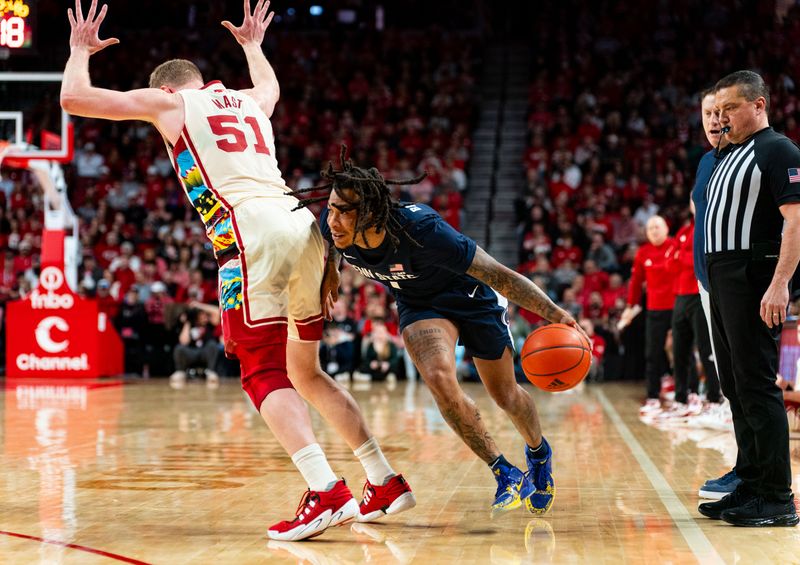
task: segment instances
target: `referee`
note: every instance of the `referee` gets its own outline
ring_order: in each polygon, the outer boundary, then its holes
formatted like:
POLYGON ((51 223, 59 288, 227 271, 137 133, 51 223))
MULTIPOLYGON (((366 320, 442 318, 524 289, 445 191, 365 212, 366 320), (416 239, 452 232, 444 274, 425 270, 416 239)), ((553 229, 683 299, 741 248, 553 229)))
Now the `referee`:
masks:
POLYGON ((713 334, 722 389, 730 402, 739 454, 736 471, 742 483, 735 491, 718 501, 701 504, 698 511, 707 517, 742 526, 795 526, 799 520, 792 501, 788 424, 780 389, 776 385, 779 336, 789 300, 789 282, 800 258, 800 177, 800 149, 787 138, 775 132, 768 123, 769 93, 761 76, 751 71, 738 71, 723 78, 716 85, 715 105, 720 111, 720 122, 730 142, 729 148, 717 163, 706 187, 708 205, 705 220, 705 248, 710 287, 713 334))

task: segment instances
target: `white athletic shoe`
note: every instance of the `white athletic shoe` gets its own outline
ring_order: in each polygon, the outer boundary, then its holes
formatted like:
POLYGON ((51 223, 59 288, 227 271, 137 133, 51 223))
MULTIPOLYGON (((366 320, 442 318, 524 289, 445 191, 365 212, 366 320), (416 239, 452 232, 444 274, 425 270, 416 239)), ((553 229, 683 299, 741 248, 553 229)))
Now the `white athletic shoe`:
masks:
POLYGON ((177 370, 169 377, 170 386, 175 389, 183 389, 186 383, 187 375, 185 371, 177 370))
POLYGON ((639 415, 642 417, 652 418, 659 414, 663 411, 661 405, 660 399, 647 399, 646 403, 641 406, 639 410, 639 415))
POLYGON ((218 389, 220 381, 219 375, 215 371, 211 370, 206 370, 205 373, 206 380, 206 384, 207 388, 212 389, 218 389))
POLYGON ((704 407, 703 401, 699 395, 694 393, 688 394, 688 408, 689 416, 695 416, 699 414, 703 411, 704 407))
POLYGON ((675 402, 667 409, 661 411, 654 416, 654 421, 666 424, 679 424, 685 422, 686 419, 689 413, 689 405, 679 402, 675 402))
POLYGON ((704 428, 723 431, 733 430, 732 417, 729 405, 726 400, 721 403, 711 403, 699 414, 689 419, 688 425, 692 427, 704 428))

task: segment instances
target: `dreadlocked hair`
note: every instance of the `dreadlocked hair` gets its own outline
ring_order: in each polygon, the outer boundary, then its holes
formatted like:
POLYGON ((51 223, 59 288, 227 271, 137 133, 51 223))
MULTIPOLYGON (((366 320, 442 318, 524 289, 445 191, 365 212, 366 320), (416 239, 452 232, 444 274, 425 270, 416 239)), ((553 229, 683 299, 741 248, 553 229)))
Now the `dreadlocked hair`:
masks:
POLYGON ((328 182, 322 185, 293 191, 289 193, 299 198, 299 203, 292 211, 307 207, 315 203, 328 200, 332 191, 347 203, 349 209, 357 209, 355 230, 366 243, 366 231, 374 227, 380 234, 384 229, 394 248, 398 247, 400 234, 404 234, 414 244, 421 247, 408 233, 392 212, 403 205, 392 197, 389 186, 419 184, 428 174, 424 172, 415 178, 400 180, 385 179, 375 167, 367 169, 355 166, 352 160, 347 159, 347 146, 342 144, 339 159, 340 169, 335 169, 332 161, 328 163, 327 168, 321 171, 321 177, 328 182), (324 191, 325 195, 302 198, 298 195, 324 191), (351 195, 346 194, 348 190, 352 191, 351 195))

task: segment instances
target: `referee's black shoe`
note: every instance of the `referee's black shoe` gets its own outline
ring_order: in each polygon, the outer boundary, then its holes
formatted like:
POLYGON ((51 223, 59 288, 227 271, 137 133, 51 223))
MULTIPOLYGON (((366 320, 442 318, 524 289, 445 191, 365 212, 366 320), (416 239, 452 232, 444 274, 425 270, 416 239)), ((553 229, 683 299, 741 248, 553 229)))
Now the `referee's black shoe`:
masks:
POLYGON ((723 511, 721 515, 722 520, 732 525, 756 527, 783 526, 796 526, 800 521, 794 503, 793 494, 789 502, 779 502, 766 499, 762 496, 757 496, 752 498, 742 506, 723 511))
POLYGON ((743 484, 740 484, 735 490, 721 499, 716 501, 699 504, 698 511, 703 515, 709 518, 717 520, 721 519, 724 511, 730 510, 742 506, 756 496, 743 484))

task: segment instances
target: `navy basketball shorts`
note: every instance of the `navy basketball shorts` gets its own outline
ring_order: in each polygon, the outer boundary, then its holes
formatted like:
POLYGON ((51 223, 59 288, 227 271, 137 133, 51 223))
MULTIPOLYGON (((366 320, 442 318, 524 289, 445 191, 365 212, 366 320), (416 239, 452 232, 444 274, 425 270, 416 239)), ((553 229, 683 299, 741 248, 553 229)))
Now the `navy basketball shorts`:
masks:
POLYGON ((445 319, 453 323, 459 329, 459 343, 465 347, 468 354, 479 359, 496 360, 501 358, 506 348, 514 349, 508 322, 507 299, 488 286, 473 279, 463 282, 426 300, 417 299, 412 302, 397 295, 397 302, 401 331, 406 327, 418 321, 429 319, 445 319))

